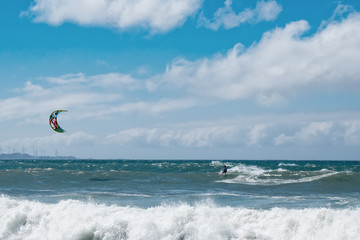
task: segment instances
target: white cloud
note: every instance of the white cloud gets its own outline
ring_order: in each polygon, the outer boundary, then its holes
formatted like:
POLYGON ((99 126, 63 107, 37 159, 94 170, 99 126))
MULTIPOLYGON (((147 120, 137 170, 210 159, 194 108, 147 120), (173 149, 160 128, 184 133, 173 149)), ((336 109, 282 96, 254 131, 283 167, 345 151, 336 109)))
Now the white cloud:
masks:
POLYGON ((31 81, 27 81, 24 88, 22 89, 17 89, 17 91, 23 90, 23 91, 27 92, 40 93, 44 92, 45 91, 43 87, 42 86, 33 84, 31 81))
POLYGON ((47 89, 46 93, 40 94, 41 93, 36 94, 32 92, 24 95, 6 99, 0 101, 0 122, 3 121, 15 119, 21 121, 27 121, 32 118, 31 122, 35 122, 39 119, 44 119, 55 109, 71 109, 79 113, 75 116, 78 118, 86 117, 86 113, 94 114, 88 109, 96 110, 106 103, 112 102, 118 98, 116 95, 110 94, 102 94, 89 91, 87 92, 67 92, 61 89, 56 88, 52 89, 47 89))
POLYGON ((224 55, 217 55, 211 58, 205 58, 194 61, 188 61, 184 59, 176 59, 172 64, 168 66, 164 74, 153 78, 148 85, 155 89, 161 87, 161 84, 169 84, 178 88, 182 88, 195 95, 221 99, 235 99, 254 98, 262 104, 267 105, 284 103, 287 98, 308 90, 313 90, 318 92, 331 91, 355 91, 360 89, 360 69, 357 65, 360 61, 360 13, 352 13, 346 18, 339 22, 331 22, 326 27, 310 37, 301 37, 310 27, 308 23, 303 20, 287 24, 284 28, 277 28, 264 34, 260 42, 246 49, 241 44, 237 44, 224 55))
POLYGON ((95 110, 105 103, 113 102, 119 98, 117 94, 96 92, 91 89, 91 84, 95 83, 100 76, 94 79, 88 78, 80 72, 79 74, 67 74, 62 76, 56 77, 40 78, 40 81, 44 80, 51 85, 46 87, 29 81, 25 83, 25 87, 21 89, 16 89, 17 96, 5 99, 0 99, 0 122, 2 121, 15 119, 20 121, 33 122, 37 122, 37 119, 46 119, 53 109, 64 109, 81 110, 77 116, 81 117, 83 112, 86 112, 90 106, 95 110))
POLYGON ((34 0, 34 2, 27 12, 22 14, 34 16, 34 21, 47 23, 53 25, 60 25, 66 22, 72 22, 80 25, 101 26, 123 29, 127 29, 136 27, 140 27, 154 33, 161 32, 166 32, 183 24, 187 18, 195 14, 202 5, 202 0, 75 0, 34 0))
POLYGON ((247 145, 259 145, 261 140, 267 136, 266 131, 267 126, 263 124, 258 124, 254 126, 253 126, 251 130, 250 130, 247 135, 248 139, 247 145))
POLYGON ((5 99, 0 99, 0 122, 15 119, 24 122, 41 122, 40 119, 46 119, 47 115, 55 109, 67 109, 72 111, 67 114, 77 119, 82 119, 90 117, 98 117, 102 118, 119 113, 123 114, 127 113, 158 114, 171 111, 190 108, 198 105, 199 101, 195 98, 163 98, 161 97, 150 100, 144 99, 124 100, 123 94, 130 94, 137 91, 147 91, 144 83, 133 78, 129 74, 113 73, 89 76, 82 73, 76 74, 67 74, 56 77, 51 77, 39 78, 39 82, 45 81, 46 88, 40 84, 35 84, 30 81, 26 82, 24 87, 15 91, 19 96, 5 99))
POLYGON ((190 108, 198 105, 198 101, 194 99, 162 99, 157 101, 151 101, 145 102, 147 101, 130 102, 119 104, 113 104, 102 110, 99 110, 97 114, 100 116, 112 114, 117 113, 125 113, 136 112, 144 114, 156 114, 164 112, 172 111, 190 108))
POLYGON ((315 143, 325 142, 326 143, 328 142, 330 134, 332 134, 332 129, 334 126, 333 122, 312 122, 307 125, 308 126, 303 127, 297 132, 292 136, 288 136, 284 134, 282 134, 274 139, 274 141, 276 145, 280 145, 288 143, 305 144, 309 144, 311 145, 315 143))
POLYGON ((226 29, 237 27, 246 22, 250 22, 271 21, 275 19, 281 11, 282 7, 275 1, 258 1, 255 9, 245 9, 244 11, 237 13, 232 9, 232 0, 226 0, 224 8, 219 8, 215 13, 212 21, 206 18, 203 13, 201 15, 198 21, 198 26, 203 26, 210 29, 214 30, 218 30, 222 26, 226 29))
POLYGON ((105 88, 122 88, 126 87, 131 88, 135 88, 139 87, 139 84, 136 79, 135 79, 128 74, 117 73, 111 72, 109 73, 90 76, 86 76, 85 74, 80 72, 76 74, 65 74, 60 76, 54 77, 47 77, 43 78, 48 82, 55 85, 65 86, 68 85, 71 89, 83 87, 92 87, 90 86, 105 88))
POLYGON ((261 1, 257 3, 256 10, 255 10, 257 18, 257 21, 271 21, 276 19, 278 15, 282 10, 282 7, 275 1, 261 1))
POLYGON ((325 27, 330 23, 334 21, 336 21, 336 19, 342 19, 343 17, 344 16, 349 13, 353 13, 356 12, 354 8, 350 5, 343 4, 340 2, 338 2, 338 4, 331 17, 327 20, 323 20, 319 28, 321 29, 325 27))
POLYGON ((347 114, 335 112, 334 113, 310 114, 301 114, 249 116, 241 116, 223 120, 182 124, 163 127, 153 127, 131 128, 113 134, 109 134, 106 138, 108 144, 112 144, 122 146, 141 146, 170 148, 174 147, 197 148, 226 147, 249 147, 254 146, 258 147, 301 146, 326 146, 330 147, 343 146, 360 146, 360 121, 356 120, 359 116, 359 113, 351 113, 347 114))
POLYGON ((48 82, 61 85, 71 84, 78 83, 86 83, 86 79, 85 74, 81 73, 76 73, 78 74, 66 74, 56 77, 47 77, 45 78, 48 82))
POLYGON ((132 78, 129 74, 113 73, 109 73, 107 74, 103 74, 90 77, 90 79, 93 83, 92 84, 93 86, 105 88, 105 87, 116 88, 120 88, 129 87, 135 89, 141 86, 140 85, 133 77, 132 78))
POLYGON ((360 146, 360 121, 348 121, 344 122, 345 131, 341 133, 343 133, 343 135, 345 144, 350 145, 360 146))
POLYGON ((235 126, 213 126, 209 127, 199 127, 187 129, 177 129, 155 128, 137 128, 125 130, 115 134, 111 134, 107 136, 108 143, 123 145, 135 143, 137 145, 146 145, 153 146, 172 147, 178 146, 185 147, 193 147, 197 148, 202 147, 210 147, 218 144, 223 145, 224 143, 232 145, 239 140, 234 135, 238 135, 241 129, 235 126))

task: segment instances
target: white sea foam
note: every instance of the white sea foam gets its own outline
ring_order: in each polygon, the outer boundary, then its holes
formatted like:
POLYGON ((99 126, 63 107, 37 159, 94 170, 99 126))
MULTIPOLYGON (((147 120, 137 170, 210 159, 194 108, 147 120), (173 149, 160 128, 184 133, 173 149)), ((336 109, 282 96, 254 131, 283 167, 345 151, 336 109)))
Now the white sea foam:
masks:
POLYGON ((260 175, 265 173, 267 171, 259 167, 252 165, 248 165, 240 164, 236 166, 235 166, 228 170, 229 173, 233 172, 245 174, 250 175, 260 175))
POLYGON ((299 166, 297 164, 293 163, 280 163, 278 164, 279 168, 281 166, 299 166))
POLYGON ((127 193, 115 192, 117 193, 111 192, 98 192, 94 191, 90 192, 83 191, 85 192, 76 193, 72 193, 56 194, 50 196, 53 197, 63 197, 63 198, 86 196, 97 196, 95 195, 102 196, 109 196, 126 197, 141 197, 148 198, 152 196, 145 194, 137 194, 127 193))
POLYGON ((48 168, 43 169, 45 168, 28 168, 24 170, 24 172, 32 174, 34 173, 37 174, 44 171, 50 171, 54 169, 48 168))
POLYGON ((223 192, 219 192, 221 193, 209 193, 195 194, 196 196, 200 196, 198 195, 203 196, 235 196, 237 197, 245 195, 243 194, 229 193, 223 192))
POLYGON ((318 171, 310 172, 315 175, 308 175, 311 173, 306 171, 292 172, 288 170, 280 168, 276 169, 264 169, 257 166, 240 164, 229 169, 228 170, 229 175, 236 176, 233 178, 228 178, 219 180, 216 182, 232 183, 236 184, 259 185, 276 185, 298 183, 310 182, 322 179, 340 173, 326 169, 322 169, 318 171), (282 177, 285 172, 287 174, 286 178, 282 177))
POLYGON ((165 240, 180 239, 199 240, 246 239, 300 240, 325 239, 329 240, 346 239, 357 239, 360 235, 360 208, 339 210, 326 208, 293 209, 277 208, 266 210, 261 210, 231 207, 220 207, 207 202, 196 205, 181 204, 177 205, 167 205, 143 209, 141 208, 115 205, 109 206, 71 200, 62 201, 56 204, 48 204, 23 200, 17 200, 4 196, 0 196, 0 239, 5 240, 61 239, 78 240, 96 239, 101 240, 123 239, 134 240, 165 240))
MULTIPOLYGON (((329 172, 324 174, 308 177, 304 177, 297 179, 293 179, 271 178, 260 178, 257 176, 252 175, 248 176, 244 175, 237 176, 236 178, 230 179, 226 179, 218 181, 219 182, 232 183, 237 183, 251 185, 275 185, 288 184, 299 183, 310 182, 322 179, 339 173, 335 172, 329 172)), ((265 176, 267 175, 262 175, 265 176)))
POLYGON ((220 161, 211 161, 210 165, 213 166, 223 166, 224 164, 220 161))
POLYGON ((150 165, 161 168, 163 167, 163 163, 153 163, 150 165))

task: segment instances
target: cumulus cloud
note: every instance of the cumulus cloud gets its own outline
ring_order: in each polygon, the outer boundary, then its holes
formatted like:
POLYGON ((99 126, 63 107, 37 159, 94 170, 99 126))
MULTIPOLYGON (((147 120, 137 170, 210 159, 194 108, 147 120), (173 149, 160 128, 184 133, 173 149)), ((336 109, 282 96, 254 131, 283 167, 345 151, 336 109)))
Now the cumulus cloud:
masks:
POLYGON ((52 25, 60 25, 66 22, 72 22, 80 25, 91 26, 102 26, 121 29, 122 30, 136 27, 140 27, 154 33, 161 32, 166 32, 183 24, 187 18, 195 14, 202 5, 202 0, 111 0, 35 0, 27 12, 21 14, 33 16, 35 22, 43 22, 52 25))
POLYGON ((341 21, 334 21, 330 23, 323 29, 311 36, 307 37, 301 37, 310 28, 309 23, 303 20, 292 22, 281 28, 277 28, 264 34, 261 40, 247 49, 241 43, 237 44, 224 55, 216 55, 211 58, 205 58, 194 61, 189 61, 185 59, 177 59, 168 66, 163 74, 151 80, 150 86, 155 89, 163 84, 167 84, 183 89, 192 94, 199 96, 228 100, 252 98, 265 105, 284 103, 287 98, 308 90, 320 92, 329 91, 333 92, 342 91, 353 91, 360 88, 360 69, 357 65, 360 61, 360 13, 353 13, 341 21))
POLYGON ((226 29, 237 27, 246 22, 250 22, 271 21, 277 18, 278 14, 282 11, 282 7, 275 1, 258 1, 255 9, 245 9, 244 11, 237 13, 232 9, 232 0, 226 0, 223 8, 219 8, 215 13, 212 21, 206 18, 203 13, 200 16, 198 22, 198 26, 203 26, 210 29, 214 30, 218 30, 222 26, 226 29))

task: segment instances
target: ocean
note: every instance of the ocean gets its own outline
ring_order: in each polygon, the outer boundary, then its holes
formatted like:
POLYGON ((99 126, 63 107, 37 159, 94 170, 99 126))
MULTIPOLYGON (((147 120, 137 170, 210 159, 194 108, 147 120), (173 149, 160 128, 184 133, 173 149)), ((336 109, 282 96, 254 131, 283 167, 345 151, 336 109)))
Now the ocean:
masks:
POLYGON ((39 240, 43 239, 56 240, 72 239, 76 240, 145 239, 187 240, 260 239, 268 240, 275 239, 287 240, 292 239, 360 239, 360 161, 282 161, 268 160, 260 161, 164 160, 0 160, 0 240, 39 240), (228 174, 218 175, 225 164, 228 168, 228 174))

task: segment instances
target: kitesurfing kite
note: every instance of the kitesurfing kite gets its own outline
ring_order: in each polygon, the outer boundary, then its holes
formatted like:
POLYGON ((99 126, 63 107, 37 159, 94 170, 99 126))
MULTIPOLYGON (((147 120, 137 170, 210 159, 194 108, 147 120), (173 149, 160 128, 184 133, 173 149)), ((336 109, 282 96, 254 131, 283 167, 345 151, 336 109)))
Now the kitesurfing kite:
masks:
POLYGON ((67 112, 67 110, 56 110, 52 112, 49 118, 49 123, 52 129, 57 132, 60 133, 64 133, 65 131, 65 130, 61 128, 58 122, 57 117, 60 112, 67 112))

